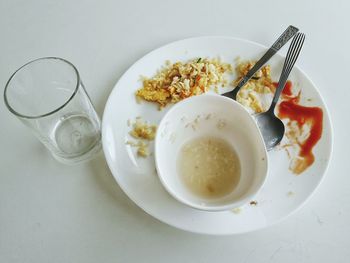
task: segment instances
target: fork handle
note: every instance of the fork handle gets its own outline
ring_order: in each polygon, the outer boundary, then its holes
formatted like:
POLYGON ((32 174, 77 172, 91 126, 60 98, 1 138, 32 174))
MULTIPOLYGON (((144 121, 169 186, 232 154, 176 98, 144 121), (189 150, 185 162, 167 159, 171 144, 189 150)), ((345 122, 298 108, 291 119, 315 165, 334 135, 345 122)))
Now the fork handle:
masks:
POLYGON ((240 81, 235 88, 231 91, 227 93, 223 94, 223 95, 231 98, 235 100, 236 100, 237 93, 239 92, 240 88, 244 86, 249 80, 267 61, 282 47, 299 31, 299 29, 291 25, 290 25, 275 42, 268 50, 260 59, 248 72, 240 81))

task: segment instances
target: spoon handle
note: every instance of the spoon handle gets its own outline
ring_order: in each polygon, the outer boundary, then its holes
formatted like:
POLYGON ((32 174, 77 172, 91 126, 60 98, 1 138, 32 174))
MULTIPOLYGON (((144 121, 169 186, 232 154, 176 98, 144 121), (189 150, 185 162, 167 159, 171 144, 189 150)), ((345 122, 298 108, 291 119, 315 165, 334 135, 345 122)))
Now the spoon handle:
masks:
POLYGON ((268 111, 274 113, 274 109, 277 103, 281 93, 282 92, 286 82, 293 67, 299 55, 303 45, 305 39, 305 35, 302 33, 297 33, 295 37, 294 37, 290 46, 287 53, 284 63, 281 75, 279 80, 277 89, 276 90, 270 107, 268 111))
POLYGON ((237 85, 232 91, 222 94, 223 95, 232 99, 236 100, 236 96, 242 86, 243 87, 249 80, 277 51, 282 47, 297 33, 299 29, 291 25, 290 25, 274 43, 268 50, 260 59, 248 72, 240 81, 237 85))

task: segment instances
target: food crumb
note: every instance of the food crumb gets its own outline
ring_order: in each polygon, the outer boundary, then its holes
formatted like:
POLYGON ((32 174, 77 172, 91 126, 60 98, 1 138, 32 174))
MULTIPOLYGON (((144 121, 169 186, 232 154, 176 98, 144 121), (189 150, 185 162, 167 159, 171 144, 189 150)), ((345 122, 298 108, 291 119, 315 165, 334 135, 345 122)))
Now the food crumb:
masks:
POLYGON ((226 122, 224 120, 220 119, 217 124, 218 125, 216 125, 219 130, 223 129, 226 125, 226 122))
POLYGON ((195 124, 198 124, 200 118, 200 114, 199 116, 198 114, 194 121, 195 124))
POLYGON ((146 157, 150 154, 149 153, 147 146, 149 145, 142 142, 139 142, 138 145, 137 154, 142 157, 146 157))
POLYGON ((149 156, 148 146, 149 145, 142 141, 135 142, 133 141, 127 141, 126 144, 132 146, 130 147, 135 147, 137 148, 137 152, 138 156, 142 157, 146 157, 149 156))
POLYGON ((126 144, 132 146, 137 146, 137 143, 132 141, 126 141, 126 144))
POLYGON ((137 139, 140 139, 153 140, 155 136, 157 128, 156 125, 149 125, 145 122, 141 121, 141 117, 136 117, 136 121, 133 124, 133 130, 129 132, 131 136, 137 139))
MULTIPOLYGON (((155 125, 150 125, 146 122, 142 121, 140 116, 138 116, 137 118, 136 116, 136 121, 132 124, 133 128, 129 133, 133 138, 137 139, 137 141, 136 142, 132 141, 127 141, 126 144, 137 148, 137 155, 141 157, 146 157, 150 155, 149 149, 148 148, 149 144, 144 141, 152 141, 155 137, 157 126, 155 125)), ((131 125, 131 121, 129 119, 128 122, 128 126, 131 125)))
POLYGON ((291 197, 295 195, 296 194, 292 191, 289 191, 287 194, 288 197, 291 197))
POLYGON ((231 210, 232 212, 236 214, 240 214, 242 211, 242 209, 238 207, 239 208, 235 208, 231 210))
POLYGON ((250 202, 250 205, 253 206, 257 206, 258 202, 254 200, 250 202))

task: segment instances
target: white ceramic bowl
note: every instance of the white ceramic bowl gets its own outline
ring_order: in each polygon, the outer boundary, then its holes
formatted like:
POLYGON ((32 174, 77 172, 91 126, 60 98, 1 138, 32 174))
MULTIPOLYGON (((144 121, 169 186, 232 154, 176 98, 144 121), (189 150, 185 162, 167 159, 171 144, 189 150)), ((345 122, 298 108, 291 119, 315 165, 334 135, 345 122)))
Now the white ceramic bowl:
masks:
POLYGON ((178 103, 169 110, 163 118, 158 128, 155 143, 155 158, 157 171, 161 182, 170 195, 179 201, 187 205, 197 209, 209 211, 216 211, 227 210, 241 206, 250 201, 262 186, 266 178, 268 167, 267 152, 259 129, 254 119, 243 106, 233 100, 222 96, 205 94, 206 95, 195 96, 178 103), (220 138, 226 140, 235 150, 239 158, 241 166, 241 176, 238 185, 228 194, 223 197, 217 198, 206 198, 198 196, 189 191, 182 181, 177 170, 177 158, 180 150, 185 143, 195 138, 204 136, 208 136, 220 138))

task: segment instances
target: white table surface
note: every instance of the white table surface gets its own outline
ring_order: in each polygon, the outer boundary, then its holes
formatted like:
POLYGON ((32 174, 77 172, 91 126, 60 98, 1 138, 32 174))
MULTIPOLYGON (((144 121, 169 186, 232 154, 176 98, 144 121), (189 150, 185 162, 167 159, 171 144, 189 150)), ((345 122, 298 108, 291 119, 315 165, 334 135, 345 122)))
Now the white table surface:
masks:
POLYGON ((350 176, 348 171, 349 157, 349 111, 350 89, 349 85, 350 37, 348 26, 350 22, 350 2, 345 0, 339 1, 198 1, 108 1, 0 0, 0 84, 3 88, 11 73, 20 66, 31 59, 46 56, 60 56, 73 62, 78 68, 88 91, 101 117, 108 96, 117 80, 129 66, 146 53, 157 47, 172 41, 194 36, 209 35, 224 35, 240 37, 268 45, 290 24, 296 25, 308 36, 301 56, 297 63, 315 82, 329 107, 334 129, 334 149, 333 156, 326 178, 312 198, 303 208, 286 220, 274 226, 253 233, 223 237, 199 235, 185 232, 161 223, 138 208, 120 189, 110 173, 102 154, 91 162, 71 167, 57 163, 19 121, 6 110, 4 103, 0 103, 1 128, 0 133, 0 262, 85 262, 316 262, 348 262, 350 257, 350 176))

